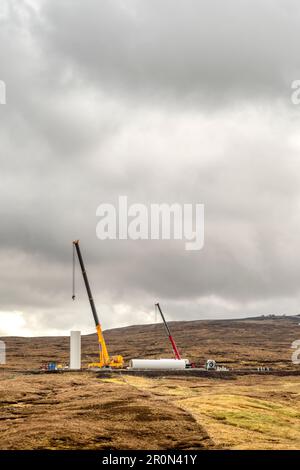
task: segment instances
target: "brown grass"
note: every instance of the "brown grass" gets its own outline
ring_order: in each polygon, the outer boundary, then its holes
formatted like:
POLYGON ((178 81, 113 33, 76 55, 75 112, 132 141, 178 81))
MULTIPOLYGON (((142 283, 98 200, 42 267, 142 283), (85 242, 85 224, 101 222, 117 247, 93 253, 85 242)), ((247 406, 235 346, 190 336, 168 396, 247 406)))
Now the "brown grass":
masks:
POLYGON ((248 376, 238 377, 235 381, 231 381, 196 379, 150 379, 131 377, 127 378, 128 382, 140 389, 167 399, 176 405, 192 414, 199 424, 205 428, 217 448, 238 449, 300 449, 300 385, 298 377, 274 377, 248 376))
POLYGON ((0 377, 0 449, 148 449, 202 449, 213 445, 205 431, 189 413, 162 399, 153 398, 151 394, 139 390, 120 380, 99 379, 89 373, 72 373, 48 375, 24 375, 17 373, 1 372, 0 377))
MULTIPOLYGON (((25 369, 38 369, 42 363, 52 360, 68 363, 69 339, 61 337, 51 338, 6 338, 8 364, 0 369, 0 449, 199 449, 216 448, 245 449, 300 449, 300 387, 298 377, 254 376, 229 377, 225 380, 202 377, 181 377, 149 378, 124 376, 103 379, 89 372, 53 374, 25 375, 25 369)), ((291 363, 291 343, 299 337, 299 318, 278 318, 234 321, 192 322, 179 322, 171 324, 172 330, 183 356, 203 365, 208 356, 231 368, 254 368, 261 364, 276 369, 299 369, 291 363)), ((135 357, 172 357, 172 352, 161 324, 125 328, 105 332, 110 354, 122 353, 126 360, 135 357)), ((83 361, 84 365, 97 359, 97 344, 95 335, 83 337, 83 361)))

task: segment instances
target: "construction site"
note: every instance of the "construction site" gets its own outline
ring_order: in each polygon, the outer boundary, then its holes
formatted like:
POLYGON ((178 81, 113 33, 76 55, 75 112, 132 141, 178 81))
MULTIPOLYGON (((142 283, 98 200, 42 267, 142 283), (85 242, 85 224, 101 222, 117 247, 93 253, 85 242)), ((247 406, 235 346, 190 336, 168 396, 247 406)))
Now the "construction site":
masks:
MULTIPOLYGON (((156 324, 133 326, 108 330, 103 334, 78 239, 73 244, 73 274, 77 257, 91 310, 91 319, 95 325, 95 334, 81 336, 79 331, 70 331, 70 337, 39 337, 33 338, 5 337, 6 353, 0 369, 1 449, 111 449, 180 449, 184 450, 219 449, 298 449, 300 445, 300 370, 297 361, 292 361, 290 356, 298 357, 294 338, 300 321, 300 316, 262 316, 236 320, 168 322, 166 313, 157 301, 154 306, 160 319, 156 324)), ((73 282, 73 301, 77 300, 73 282)))
MULTIPOLYGON (((251 453, 209 451, 270 450, 300 450, 300 54, 300 2, 296 0, 232 0, 222 1, 176 0, 0 0, 0 261, 0 467, 32 465, 30 460, 55 467, 56 459, 66 467, 81 464, 91 467, 110 463, 114 456, 136 457, 136 465, 149 463, 138 458, 146 454, 164 457, 157 464, 169 463, 168 456, 188 457, 178 464, 210 466, 213 461, 222 468, 228 455, 231 470, 239 463, 236 455, 251 453)), ((269 453, 258 453, 259 464, 265 463, 270 465, 269 453)))

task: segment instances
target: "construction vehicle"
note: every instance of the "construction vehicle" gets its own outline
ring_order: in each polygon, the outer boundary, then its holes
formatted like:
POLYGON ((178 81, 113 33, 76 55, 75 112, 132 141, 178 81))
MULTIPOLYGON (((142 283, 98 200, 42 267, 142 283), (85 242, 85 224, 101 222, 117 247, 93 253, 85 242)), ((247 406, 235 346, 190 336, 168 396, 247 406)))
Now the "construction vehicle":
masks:
POLYGON ((208 359, 205 364, 206 371, 207 370, 215 370, 217 369, 217 365, 215 360, 209 359, 208 359))
POLYGON ((160 303, 156 303, 155 306, 158 310, 162 318, 167 334, 172 346, 174 354, 176 359, 181 360, 181 357, 177 347, 174 339, 171 334, 169 327, 166 321, 163 313, 159 304, 160 303))
POLYGON ((73 243, 73 292, 72 299, 75 300, 75 281, 74 283, 75 275, 75 249, 77 254, 82 273, 88 297, 90 304, 96 327, 97 334, 98 338, 99 350, 99 362, 89 364, 89 367, 104 368, 110 368, 117 369, 122 368, 124 364, 123 357, 119 355, 111 357, 109 356, 107 348, 99 320, 94 301, 92 295, 88 279, 80 249, 79 244, 79 240, 75 240, 73 243))

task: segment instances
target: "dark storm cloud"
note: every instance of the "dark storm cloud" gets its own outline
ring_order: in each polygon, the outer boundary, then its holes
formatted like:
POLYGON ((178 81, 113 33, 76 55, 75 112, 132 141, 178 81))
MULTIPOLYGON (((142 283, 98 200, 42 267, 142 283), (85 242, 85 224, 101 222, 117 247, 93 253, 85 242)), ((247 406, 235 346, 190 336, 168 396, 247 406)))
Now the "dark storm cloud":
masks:
POLYGON ((208 1, 191 0, 175 2, 171 0, 137 1, 104 1, 88 0, 83 7, 81 0, 47 1, 42 10, 43 23, 36 30, 50 57, 54 56, 72 67, 87 80, 92 81, 114 94, 118 91, 136 96, 147 95, 151 98, 163 95, 179 101, 183 97, 218 106, 222 103, 232 104, 239 99, 263 99, 285 95, 292 79, 300 72, 300 61, 298 52, 300 8, 295 1, 287 1, 231 0, 224 2, 217 0, 208 1))
MULTIPOLYGON (((70 302, 71 274, 71 239, 80 237, 92 285, 105 327, 153 320, 152 305, 157 299, 165 302, 173 319, 229 316, 273 312, 296 313, 299 290, 299 166, 298 109, 290 103, 291 81, 300 77, 298 52, 300 8, 296 1, 210 1, 104 1, 11 1, 0 12, 0 77, 7 85, 7 106, 0 106, 1 172, 0 229, 2 273, 0 280, 0 312, 9 312, 26 333, 68 330, 73 327, 93 328, 79 272, 77 276, 81 302, 70 302), (118 195, 127 195, 130 203, 205 203, 205 247, 200 252, 185 252, 183 242, 153 241, 100 242, 96 237, 96 209, 101 202, 117 202, 118 195)), ((8 330, 5 324, 0 323, 0 333, 8 330)))

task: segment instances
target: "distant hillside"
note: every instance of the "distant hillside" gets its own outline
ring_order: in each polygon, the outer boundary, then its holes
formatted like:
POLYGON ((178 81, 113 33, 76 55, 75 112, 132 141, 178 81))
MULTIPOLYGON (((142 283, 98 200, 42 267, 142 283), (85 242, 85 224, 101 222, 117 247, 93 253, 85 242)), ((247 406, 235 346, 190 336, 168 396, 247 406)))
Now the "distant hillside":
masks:
MULTIPOLYGON (((247 318, 239 320, 191 321, 170 322, 170 326, 174 337, 183 357, 202 365, 207 358, 214 358, 218 363, 233 367, 255 367, 260 364, 275 368, 289 368, 294 367, 291 362, 291 343, 300 338, 299 316, 262 316, 255 318, 247 318)), ((146 358, 173 357, 172 350, 165 332, 163 325, 159 323, 150 325, 138 325, 104 331, 110 355, 122 354, 127 362, 130 358, 146 358)), ((52 360, 68 363, 69 347, 69 337, 49 337, 33 338, 7 337, 3 338, 7 345, 7 367, 29 369, 39 367, 42 363, 52 360)), ((82 337, 82 353, 83 365, 97 359, 97 339, 95 334, 82 337)))

